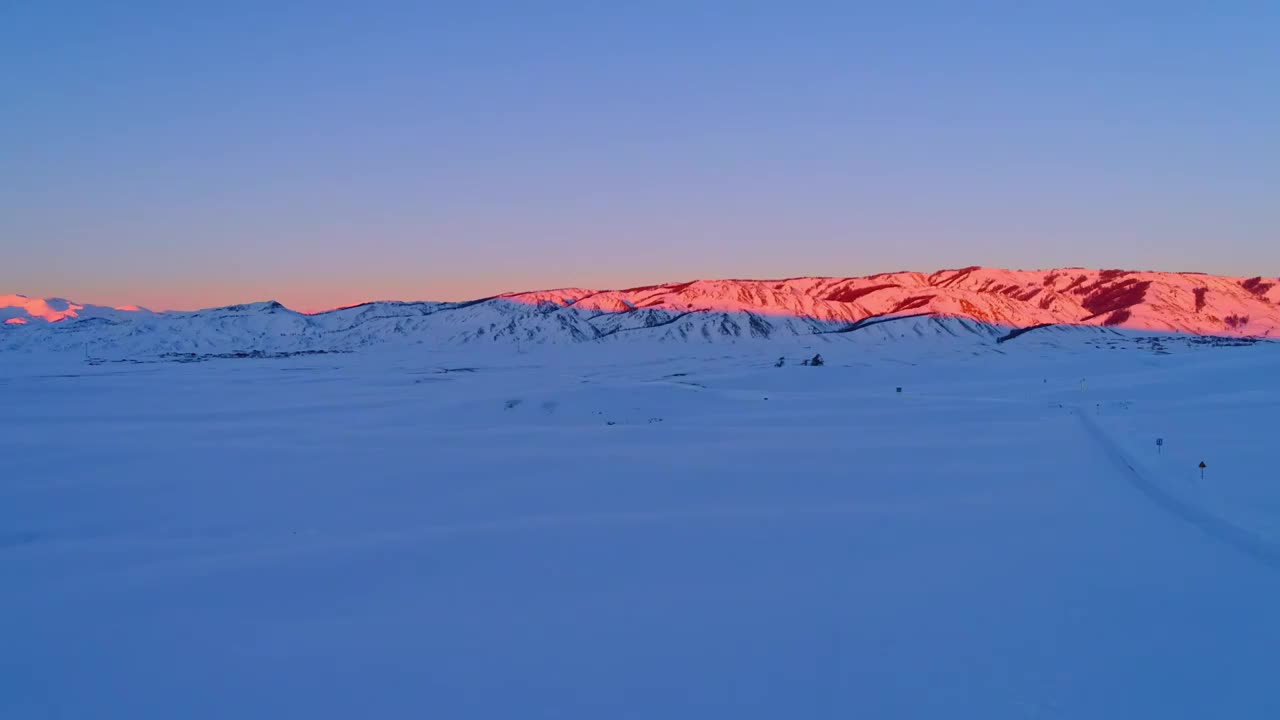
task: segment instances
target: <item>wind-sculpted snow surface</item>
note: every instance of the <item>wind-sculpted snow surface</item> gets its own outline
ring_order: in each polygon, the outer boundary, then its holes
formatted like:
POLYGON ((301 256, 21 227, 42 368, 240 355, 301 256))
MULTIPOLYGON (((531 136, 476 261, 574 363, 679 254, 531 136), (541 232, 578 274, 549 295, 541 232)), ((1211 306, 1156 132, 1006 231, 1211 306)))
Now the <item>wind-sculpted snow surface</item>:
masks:
MULTIPOLYGON (((100 364, 74 355, 0 354, 0 718, 547 718, 1044 718, 1269 720, 1280 716, 1274 664, 1280 641, 1280 499, 1271 437, 1280 402, 1273 343, 1168 353, 1103 332, 1091 344, 1051 345, 1053 328, 1040 328, 985 354, 940 353, 933 337, 860 346, 824 342, 738 346, 585 344, 487 352, 477 345, 197 363, 100 364), (820 350, 823 367, 800 364, 820 350)), ((216 325, 299 318, 274 307, 223 309, 216 325)), ((386 310, 367 307, 338 313, 351 322, 386 310)), ((434 314, 436 306, 398 306, 403 316, 434 314)))
POLYGON ((559 344, 647 341, 687 343, 731 343, 822 336, 833 343, 858 330, 858 339, 926 336, 986 343, 1026 328, 1070 327, 1152 333, 1268 338, 1280 335, 1280 284, 1261 278, 1228 278, 1195 274, 1086 270, 1012 271, 976 267, 932 273, 893 273, 860 278, 800 278, 767 281, 739 280, 699 281, 616 290, 563 289, 509 294, 466 303, 378 302, 306 316, 272 301, 190 312, 150 313, 7 296, 0 333, 0 351, 78 350, 116 356, 197 353, 351 351, 379 344, 559 344))

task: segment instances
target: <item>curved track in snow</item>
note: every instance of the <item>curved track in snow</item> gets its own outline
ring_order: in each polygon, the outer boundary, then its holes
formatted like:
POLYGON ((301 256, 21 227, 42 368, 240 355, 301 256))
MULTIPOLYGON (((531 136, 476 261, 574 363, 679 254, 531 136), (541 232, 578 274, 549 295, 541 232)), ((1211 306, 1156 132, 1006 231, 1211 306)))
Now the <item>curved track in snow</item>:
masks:
POLYGON ((1210 536, 1252 557, 1276 570, 1280 570, 1280 546, 1257 533, 1212 513, 1200 506, 1182 499, 1166 489, 1157 481, 1149 477, 1109 435, 1084 412, 1077 408, 1072 408, 1074 413, 1087 433, 1128 481, 1157 506, 1198 528, 1210 536))

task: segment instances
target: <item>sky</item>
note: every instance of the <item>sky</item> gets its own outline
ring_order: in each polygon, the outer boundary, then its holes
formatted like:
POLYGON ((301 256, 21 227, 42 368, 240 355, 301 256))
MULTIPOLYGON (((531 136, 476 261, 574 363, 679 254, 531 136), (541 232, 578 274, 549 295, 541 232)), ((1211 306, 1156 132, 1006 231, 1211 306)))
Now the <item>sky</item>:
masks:
POLYGON ((837 276, 982 265, 1019 268, 1074 266, 1197 271, 1246 276, 1280 273, 1280 3, 1264 2, 676 2, 133 2, 11 0, 0 5, 0 292, 177 310, 271 299, 305 311, 377 299, 469 299, 510 291, 558 287, 620 287, 699 278, 837 276))

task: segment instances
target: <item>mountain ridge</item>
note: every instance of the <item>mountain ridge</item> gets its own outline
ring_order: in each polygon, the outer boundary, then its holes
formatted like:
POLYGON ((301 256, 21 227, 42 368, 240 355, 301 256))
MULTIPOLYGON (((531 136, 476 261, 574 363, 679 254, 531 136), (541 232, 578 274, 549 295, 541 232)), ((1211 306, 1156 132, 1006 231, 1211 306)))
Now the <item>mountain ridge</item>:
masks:
POLYGON ((1200 336, 1280 338, 1280 279, 1112 269, 1061 268, 1029 271, 971 266, 928 273, 905 271, 857 277, 804 277, 764 280, 698 280, 616 289, 564 288, 506 293, 464 302, 375 301, 314 313, 300 313, 272 300, 191 311, 154 312, 130 306, 115 308, 13 295, 0 296, 0 350, 63 349, 90 343, 128 353, 353 349, 394 341, 446 344, 504 341, 519 343, 573 343, 645 337, 665 341, 730 341, 859 333, 957 337, 969 333, 988 343, 1017 331, 1054 326, 1200 336), (896 329, 879 326, 892 319, 896 329))

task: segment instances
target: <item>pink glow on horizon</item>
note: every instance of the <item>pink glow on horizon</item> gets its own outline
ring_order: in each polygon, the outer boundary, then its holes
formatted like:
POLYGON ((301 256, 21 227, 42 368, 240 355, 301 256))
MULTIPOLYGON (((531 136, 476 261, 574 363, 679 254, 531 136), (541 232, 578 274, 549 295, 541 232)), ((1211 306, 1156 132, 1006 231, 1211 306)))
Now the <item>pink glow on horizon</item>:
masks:
MULTIPOLYGON (((26 287, 25 294, 31 297, 65 297, 125 311, 136 309, 156 312, 173 311, 184 312, 253 302, 276 301, 297 312, 312 314, 379 301, 406 301, 457 302, 474 300, 516 290, 566 286, 568 278, 549 277, 543 282, 530 283, 527 279, 516 279, 502 275, 479 277, 400 277, 386 278, 355 275, 301 280, 290 277, 219 281, 194 278, 188 283, 170 282, 117 284, 95 283, 83 286, 26 287)), ((600 286, 620 286, 614 282, 588 277, 600 286)), ((0 288, 1 294, 9 288, 0 288)))

